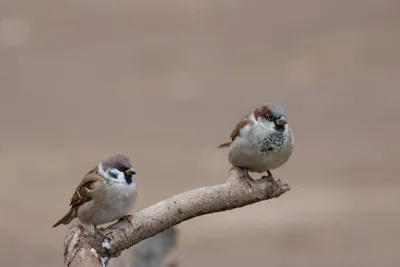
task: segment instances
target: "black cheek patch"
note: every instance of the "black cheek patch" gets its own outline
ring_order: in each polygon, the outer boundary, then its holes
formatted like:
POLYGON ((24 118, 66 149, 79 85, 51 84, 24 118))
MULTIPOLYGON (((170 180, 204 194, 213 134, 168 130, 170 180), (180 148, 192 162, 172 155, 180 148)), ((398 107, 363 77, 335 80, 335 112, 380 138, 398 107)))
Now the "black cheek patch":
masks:
POLYGON ((132 175, 129 175, 125 174, 125 179, 128 185, 129 185, 133 182, 132 175))
POLYGON ((112 178, 117 179, 118 178, 118 174, 117 174, 113 172, 109 172, 109 174, 112 178))

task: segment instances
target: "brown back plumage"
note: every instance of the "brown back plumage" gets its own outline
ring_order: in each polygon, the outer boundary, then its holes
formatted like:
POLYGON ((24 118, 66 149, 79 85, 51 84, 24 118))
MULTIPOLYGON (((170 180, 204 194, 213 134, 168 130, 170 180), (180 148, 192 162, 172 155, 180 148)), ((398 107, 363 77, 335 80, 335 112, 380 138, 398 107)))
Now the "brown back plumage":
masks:
POLYGON ((253 113, 250 113, 243 117, 242 118, 236 125, 232 131, 230 135, 230 138, 231 140, 225 143, 219 145, 217 148, 220 148, 229 147, 231 144, 236 138, 240 136, 240 130, 247 125, 253 122, 252 121, 249 116, 253 113))
POLYGON ((53 228, 58 226, 61 224, 69 224, 73 219, 77 217, 77 210, 79 206, 93 199, 92 198, 90 193, 92 189, 92 185, 98 180, 98 168, 96 167, 86 174, 76 189, 71 199, 70 204, 71 207, 67 214, 63 216, 60 220, 53 225, 53 228))

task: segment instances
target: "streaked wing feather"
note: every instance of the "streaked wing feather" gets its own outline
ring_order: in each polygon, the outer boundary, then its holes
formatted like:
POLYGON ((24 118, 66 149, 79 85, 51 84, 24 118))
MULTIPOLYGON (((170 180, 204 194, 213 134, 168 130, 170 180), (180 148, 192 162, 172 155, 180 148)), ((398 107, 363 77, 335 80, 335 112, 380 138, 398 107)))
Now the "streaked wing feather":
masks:
POLYGON ((92 186, 97 180, 98 182, 98 176, 97 167, 96 167, 85 175, 81 182, 76 189, 71 199, 70 206, 79 206, 91 200, 92 198, 91 194, 92 186))
POLYGON ((249 118, 249 114, 245 115, 247 116, 242 117, 242 119, 240 120, 232 131, 230 135, 231 142, 232 141, 233 141, 238 137, 240 136, 240 130, 247 125, 251 124, 252 122, 253 121, 249 118))

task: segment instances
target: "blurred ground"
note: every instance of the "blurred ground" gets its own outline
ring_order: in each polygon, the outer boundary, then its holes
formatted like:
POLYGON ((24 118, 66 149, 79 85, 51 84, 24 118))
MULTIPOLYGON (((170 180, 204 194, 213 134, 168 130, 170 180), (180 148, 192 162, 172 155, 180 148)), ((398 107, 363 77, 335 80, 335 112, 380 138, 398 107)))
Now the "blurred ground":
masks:
POLYGON ((397 171, 400 127, 400 75, 400 1, 388 0, 220 1, 162 1, 84 0, 56 1, 0 0, 0 167, 2 171, 0 193, 0 256, 3 266, 62 266, 62 245, 66 227, 52 229, 51 225, 67 211, 70 197, 82 176, 105 156, 115 153, 125 153, 130 156, 138 173, 137 180, 139 191, 137 210, 183 190, 224 182, 228 171, 227 150, 218 150, 214 147, 227 139, 238 118, 264 101, 278 102, 285 106, 296 140, 296 148, 291 161, 274 174, 290 181, 292 190, 280 198, 232 211, 191 220, 180 225, 180 242, 177 254, 182 267, 219 266, 334 267, 400 267, 400 182, 397 171))

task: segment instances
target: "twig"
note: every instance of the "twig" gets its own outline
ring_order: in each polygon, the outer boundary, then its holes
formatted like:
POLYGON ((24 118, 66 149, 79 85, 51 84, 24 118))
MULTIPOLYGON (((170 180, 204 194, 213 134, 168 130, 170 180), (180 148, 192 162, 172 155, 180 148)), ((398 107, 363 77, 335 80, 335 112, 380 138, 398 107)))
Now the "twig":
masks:
POLYGON ((241 169, 232 167, 230 171, 228 179, 224 184, 199 188, 176 195, 169 198, 147 208, 133 214, 132 225, 125 220, 121 220, 109 226, 102 231, 103 236, 99 234, 90 234, 79 225, 72 226, 68 232, 64 244, 64 264, 69 267, 86 266, 107 266, 109 259, 113 257, 118 257, 122 251, 138 243, 163 231, 184 221, 206 214, 230 210, 252 204, 261 201, 278 197, 290 189, 288 183, 264 177, 258 180, 246 179, 241 169), (87 256, 96 254, 96 257, 87 256), (94 262, 93 258, 97 258, 94 262))

